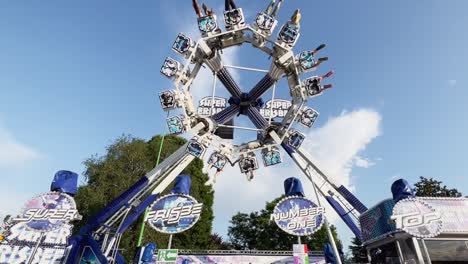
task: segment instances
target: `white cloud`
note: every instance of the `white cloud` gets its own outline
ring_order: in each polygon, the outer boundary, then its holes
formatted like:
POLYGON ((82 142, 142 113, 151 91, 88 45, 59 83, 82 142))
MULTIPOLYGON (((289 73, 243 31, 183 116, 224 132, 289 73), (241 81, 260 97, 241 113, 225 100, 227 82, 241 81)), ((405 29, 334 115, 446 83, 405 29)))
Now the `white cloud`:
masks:
MULTIPOLYGON (((370 142, 380 134, 380 127, 381 117, 379 113, 373 110, 367 109, 360 109, 352 112, 343 111, 339 116, 329 119, 325 125, 317 129, 313 129, 308 133, 306 141, 303 145, 314 159, 316 164, 336 186, 345 185, 350 191, 354 190, 351 173, 354 166, 365 168, 374 165, 359 156, 359 155, 367 146, 370 142)), ((322 202, 328 212, 334 212, 327 215, 332 223, 337 223, 339 217, 329 205, 327 202, 322 202)), ((310 184, 304 184, 306 193, 312 194, 313 190, 310 184)))
POLYGON ((3 167, 17 166, 25 163, 38 157, 38 153, 31 148, 17 141, 13 135, 0 123, 0 168, 3 167))
MULTIPOLYGON (((317 166, 321 168, 335 184, 352 187, 351 174, 353 166, 366 167, 373 165, 371 162, 358 156, 374 138, 380 134, 381 115, 375 111, 367 109, 361 109, 350 112, 344 112, 337 116, 329 119, 324 126, 310 131, 307 136, 307 140, 303 145, 316 161, 317 166)), ((226 168, 218 178, 215 188, 215 203, 214 207, 215 215, 215 231, 221 234, 226 234, 229 221, 232 215, 239 211, 246 212, 262 209, 267 201, 270 201, 283 193, 283 182, 286 178, 294 176, 301 178, 306 194, 313 199, 313 190, 311 185, 289 158, 284 154, 283 164, 266 168, 262 167, 256 174, 255 178, 250 183, 241 175, 237 166, 233 168, 226 168)), ((328 216, 333 223, 339 218, 333 213, 328 216)), ((324 202, 328 211, 333 210, 324 202)))
POLYGON ((356 111, 348 112, 344 111, 337 117, 332 118, 321 128, 311 130, 308 134, 304 146, 314 158, 320 166, 327 174, 330 179, 339 185, 341 184, 351 188, 351 168, 355 165, 356 158, 360 159, 358 153, 364 150, 371 141, 380 134, 380 126, 381 116, 375 111, 367 109, 361 109, 356 111))
POLYGON ((8 214, 18 214, 21 207, 28 197, 29 194, 25 191, 17 188, 8 188, 11 184, 14 177, 19 175, 13 172, 20 171, 24 168, 26 164, 40 157, 40 155, 37 151, 23 143, 19 142, 12 133, 3 125, 0 119, 0 174, 3 180, 4 186, 3 185, 0 201, 0 223, 2 222, 4 217, 8 214))
POLYGON ((360 157, 361 156, 356 156, 354 160, 354 163, 356 167, 367 168, 372 167, 376 163, 368 159, 360 157))

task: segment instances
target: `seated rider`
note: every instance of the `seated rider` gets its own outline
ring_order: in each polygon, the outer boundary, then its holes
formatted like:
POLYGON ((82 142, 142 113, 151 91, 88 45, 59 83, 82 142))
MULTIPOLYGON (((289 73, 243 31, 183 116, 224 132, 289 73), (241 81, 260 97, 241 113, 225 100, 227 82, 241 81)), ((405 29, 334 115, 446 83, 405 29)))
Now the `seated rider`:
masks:
MULTIPOLYGON (((203 17, 203 15, 200 8, 198 3, 197 0, 192 0, 193 7, 198 17, 203 17)), ((210 9, 203 3, 202 5, 205 16, 210 16, 214 15, 214 13, 212 9, 210 9)))
POLYGON ((237 8, 234 2, 234 0, 225 0, 225 11, 229 11, 230 10, 235 9, 237 8))
POLYGON ((271 0, 270 3, 265 11, 266 14, 274 18, 277 14, 281 5, 284 0, 279 0, 275 7, 276 0, 271 0))

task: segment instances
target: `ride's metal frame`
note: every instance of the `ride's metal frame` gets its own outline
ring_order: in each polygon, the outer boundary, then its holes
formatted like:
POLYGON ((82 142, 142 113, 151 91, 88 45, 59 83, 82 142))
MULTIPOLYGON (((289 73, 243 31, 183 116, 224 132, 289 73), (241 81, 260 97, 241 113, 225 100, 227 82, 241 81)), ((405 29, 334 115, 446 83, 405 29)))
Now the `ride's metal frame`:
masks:
MULTIPOLYGON (((298 59, 292 51, 293 44, 280 40, 271 40, 271 33, 258 26, 242 25, 230 25, 230 30, 221 33, 217 28, 209 32, 204 32, 202 38, 192 45, 182 54, 187 60, 185 65, 177 70, 172 78, 175 85, 174 94, 177 107, 183 110, 183 123, 186 131, 194 136, 192 139, 153 169, 134 185, 91 219, 71 241, 67 263, 77 263, 77 258, 84 247, 82 241, 87 239, 91 245, 96 241, 100 246, 101 262, 119 262, 118 246, 123 233, 145 209, 182 171, 197 156, 200 157, 209 146, 223 153, 235 153, 227 156, 233 165, 234 159, 267 148, 282 147, 310 181, 315 191, 317 202, 321 203, 318 193, 328 202, 353 232, 356 236, 360 237, 359 215, 367 209, 344 185, 337 186, 319 169, 312 157, 303 147, 289 145, 289 140, 294 131, 291 127, 303 110, 308 99, 321 94, 326 87, 319 84, 324 77, 312 77, 318 79, 319 90, 313 93, 309 92, 299 75, 314 70, 318 67, 305 69, 300 66, 298 59), (199 116, 195 110, 190 90, 191 86, 199 71, 204 65, 208 66, 229 92, 236 104, 232 104, 222 111, 211 116, 199 116), (276 89, 276 82, 283 77, 287 77, 291 98, 291 106, 281 123, 272 124, 271 116, 268 121, 261 115, 255 102, 270 88, 276 89), (269 71, 231 65, 223 65, 220 54, 222 49, 240 45, 250 43, 273 58, 269 71), (250 118, 256 128, 246 128, 264 133, 262 138, 234 147, 214 134, 216 130, 241 112, 250 118), (243 92, 230 73, 228 68, 265 72, 265 76, 247 93, 243 92), (203 150, 195 156, 188 149, 194 143, 203 150), (226 147, 233 151, 225 151, 226 147)), ((338 252, 326 218, 325 222, 329 236, 337 256, 338 252)), ((215 80, 213 80, 212 101, 215 97, 215 80)), ((247 129, 244 127, 232 126, 238 129, 247 129)))

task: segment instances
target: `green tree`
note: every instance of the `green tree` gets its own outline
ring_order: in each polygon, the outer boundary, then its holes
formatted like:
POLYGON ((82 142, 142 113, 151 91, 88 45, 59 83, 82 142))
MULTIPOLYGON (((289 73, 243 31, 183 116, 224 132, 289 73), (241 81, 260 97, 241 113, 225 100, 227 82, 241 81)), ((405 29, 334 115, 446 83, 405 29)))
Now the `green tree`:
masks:
POLYGON ((351 255, 349 261, 352 263, 366 263, 368 262, 366 249, 362 246, 362 242, 358 237, 354 237, 351 242, 351 245, 348 247, 351 255))
MULTIPOLYGON (((274 221, 270 221, 270 217, 276 205, 283 197, 281 197, 265 204, 265 208, 259 211, 252 212, 248 214, 244 213, 238 213, 232 217, 228 230, 228 234, 231 246, 235 249, 279 250, 292 250, 292 245, 297 243, 297 237, 289 235, 277 227, 274 221)), ((309 250, 322 250, 324 242, 328 241, 325 225, 311 236, 301 237, 301 242, 308 245, 309 250)), ((342 243, 338 240, 335 227, 331 226, 332 231, 335 241, 337 241, 339 249, 342 243)))
POLYGON ((212 243, 210 247, 211 249, 222 250, 227 250, 232 249, 232 248, 231 244, 224 240, 222 236, 216 233, 215 233, 211 235, 211 241, 212 243))
POLYGON ((420 180, 416 183, 414 184, 416 192, 416 196, 437 197, 461 197, 462 195, 457 189, 453 188, 454 189, 450 189, 445 185, 443 185, 441 181, 434 180, 433 178, 427 178, 420 176, 420 180))
MULTIPOLYGON (((155 166, 157 155, 161 141, 161 136, 156 136, 148 141, 124 135, 115 140, 107 149, 106 154, 100 157, 95 155, 84 162, 86 168, 84 174, 87 183, 80 187, 75 198, 80 212, 83 216, 82 224, 128 188, 155 166)), ((204 204, 201 218, 194 227, 187 231, 173 236, 172 247, 177 248, 206 249, 212 246, 211 236, 213 215, 212 209, 214 193, 210 185, 205 187, 204 183, 208 180, 208 176, 202 172, 203 164, 202 160, 196 159, 182 172, 191 175, 192 180, 191 195, 204 204)), ((124 233, 120 246, 124 257, 128 260, 132 259, 137 243, 142 216, 140 219, 124 233)), ((161 155, 161 160, 165 159, 186 142, 183 138, 169 135, 165 137, 164 143, 161 155)), ((168 236, 157 232, 147 226, 144 233, 143 243, 150 242, 156 242, 159 248, 166 248, 168 241, 168 236)), ((163 193, 167 192, 173 186, 171 185, 163 193)))

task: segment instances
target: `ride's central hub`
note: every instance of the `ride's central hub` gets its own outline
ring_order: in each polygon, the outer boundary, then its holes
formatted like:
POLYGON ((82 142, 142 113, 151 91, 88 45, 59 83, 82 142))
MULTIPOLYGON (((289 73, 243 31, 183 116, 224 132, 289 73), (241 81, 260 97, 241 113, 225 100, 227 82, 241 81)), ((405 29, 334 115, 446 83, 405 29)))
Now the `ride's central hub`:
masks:
POLYGON ((231 96, 227 103, 237 105, 239 106, 239 114, 247 115, 247 110, 248 110, 250 106, 254 107, 258 109, 262 107, 264 103, 262 99, 261 98, 255 99, 257 100, 252 100, 251 96, 248 95, 250 94, 245 92, 240 95, 240 97, 231 96))

